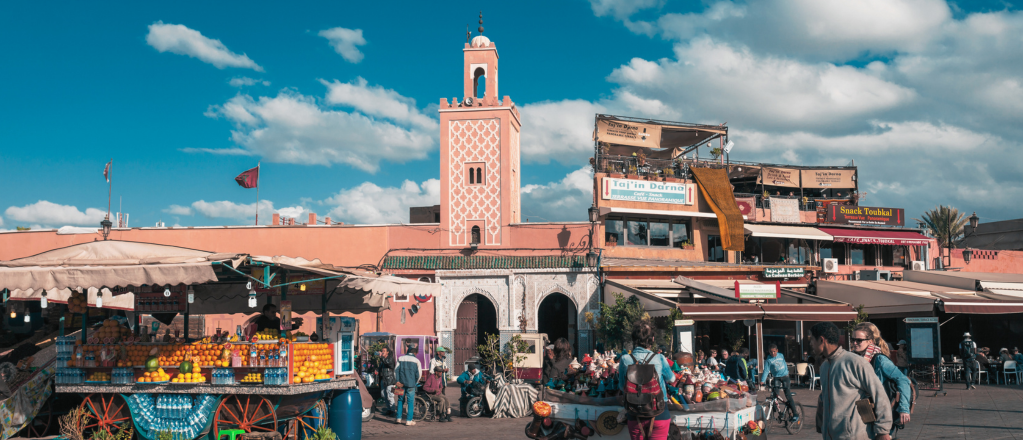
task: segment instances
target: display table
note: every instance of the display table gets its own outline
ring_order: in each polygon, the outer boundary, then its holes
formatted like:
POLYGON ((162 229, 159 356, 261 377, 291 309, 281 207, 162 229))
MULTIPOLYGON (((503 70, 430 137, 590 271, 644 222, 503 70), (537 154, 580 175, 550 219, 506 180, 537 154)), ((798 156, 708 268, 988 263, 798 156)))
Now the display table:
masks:
POLYGON ((59 385, 55 387, 57 393, 76 393, 80 394, 97 393, 111 393, 126 394, 143 393, 166 394, 250 394, 284 396, 356 388, 357 384, 355 379, 342 377, 328 381, 308 384, 266 385, 257 383, 251 384, 227 385, 212 385, 204 383, 171 383, 149 384, 144 383, 122 384, 89 384, 59 385))

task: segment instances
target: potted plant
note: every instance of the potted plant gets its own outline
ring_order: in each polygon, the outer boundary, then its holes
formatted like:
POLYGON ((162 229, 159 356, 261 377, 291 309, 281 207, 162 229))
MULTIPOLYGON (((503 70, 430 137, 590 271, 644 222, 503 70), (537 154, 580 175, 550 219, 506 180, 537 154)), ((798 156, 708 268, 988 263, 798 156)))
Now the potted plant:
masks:
POLYGON ((611 235, 606 241, 605 239, 605 245, 609 247, 615 247, 617 244, 617 236, 616 236, 611 235))
POLYGON ((679 246, 680 249, 685 250, 694 250, 695 246, 692 240, 691 239, 681 243, 679 246))

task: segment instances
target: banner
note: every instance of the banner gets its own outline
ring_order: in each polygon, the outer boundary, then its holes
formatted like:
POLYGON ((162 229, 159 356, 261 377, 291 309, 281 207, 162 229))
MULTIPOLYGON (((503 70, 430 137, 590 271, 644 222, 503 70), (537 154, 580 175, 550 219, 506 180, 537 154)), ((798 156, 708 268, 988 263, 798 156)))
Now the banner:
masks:
POLYGON ((765 267, 763 274, 764 278, 801 278, 805 276, 805 268, 785 267, 765 267))
POLYGON ((646 124, 616 120, 600 119, 596 123, 595 141, 613 144, 627 145, 651 148, 660 148, 661 134, 661 125, 646 124))
POLYGON ((601 198, 607 200, 615 200, 684 205, 694 205, 695 196, 695 184, 665 182, 645 181, 630 179, 623 179, 603 177, 601 188, 601 198))
POLYGON ((826 223, 839 224, 873 225, 896 226, 905 226, 904 210, 900 208, 883 208, 841 205, 828 205, 828 211, 826 223))
POLYGON ((771 216, 771 222, 792 223, 800 223, 799 200, 797 199, 774 198, 770 198, 771 216))
POLYGON ((800 171, 801 184, 803 188, 838 188, 847 189, 856 188, 855 178, 856 170, 849 169, 847 170, 830 170, 826 169, 806 170, 805 169, 800 171))
POLYGON ((796 188, 800 187, 798 170, 787 168, 779 168, 763 167, 757 183, 769 186, 789 187, 796 188))

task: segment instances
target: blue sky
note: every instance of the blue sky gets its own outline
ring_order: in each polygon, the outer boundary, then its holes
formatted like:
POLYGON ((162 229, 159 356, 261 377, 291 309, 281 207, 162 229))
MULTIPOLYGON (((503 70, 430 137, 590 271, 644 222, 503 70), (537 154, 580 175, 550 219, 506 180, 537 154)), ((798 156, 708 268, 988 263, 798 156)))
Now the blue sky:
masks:
POLYGON ((533 220, 579 220, 589 204, 587 165, 594 112, 604 112, 694 122, 729 122, 737 146, 732 159, 834 165, 857 161, 868 205, 904 207, 911 218, 940 202, 978 213, 983 220, 1021 217, 1023 158, 1018 121, 1023 117, 1023 17, 1014 6, 999 2, 867 1, 854 5, 836 1, 684 2, 594 0, 590 2, 303 3, 297 6, 266 2, 66 4, 4 3, 0 8, 4 69, 0 69, 0 164, 9 183, 0 200, 0 229, 28 226, 96 225, 107 200, 102 165, 114 158, 114 211, 120 197, 133 226, 246 224, 251 222, 255 192, 237 187, 232 177, 262 160, 261 222, 275 209, 304 218, 308 211, 355 223, 407 222, 407 207, 437 203, 437 101, 460 95, 462 52, 466 24, 475 29, 478 10, 484 8, 485 34, 497 43, 501 58, 501 95, 510 95, 523 112, 523 212, 533 220))

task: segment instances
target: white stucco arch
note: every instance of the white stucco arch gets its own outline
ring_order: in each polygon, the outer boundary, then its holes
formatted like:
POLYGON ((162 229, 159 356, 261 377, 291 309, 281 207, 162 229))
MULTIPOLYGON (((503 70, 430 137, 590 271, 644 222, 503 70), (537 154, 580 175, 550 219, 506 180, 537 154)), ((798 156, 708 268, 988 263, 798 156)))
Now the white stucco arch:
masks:
POLYGON ((457 329, 457 311, 463 301, 469 296, 473 294, 479 294, 487 298, 492 304, 495 309, 498 322, 499 324, 503 316, 505 316, 502 312, 502 308, 500 304, 496 299, 492 292, 479 287, 471 287, 461 291, 456 298, 458 299, 452 303, 452 312, 450 316, 449 328, 453 329, 457 329))

